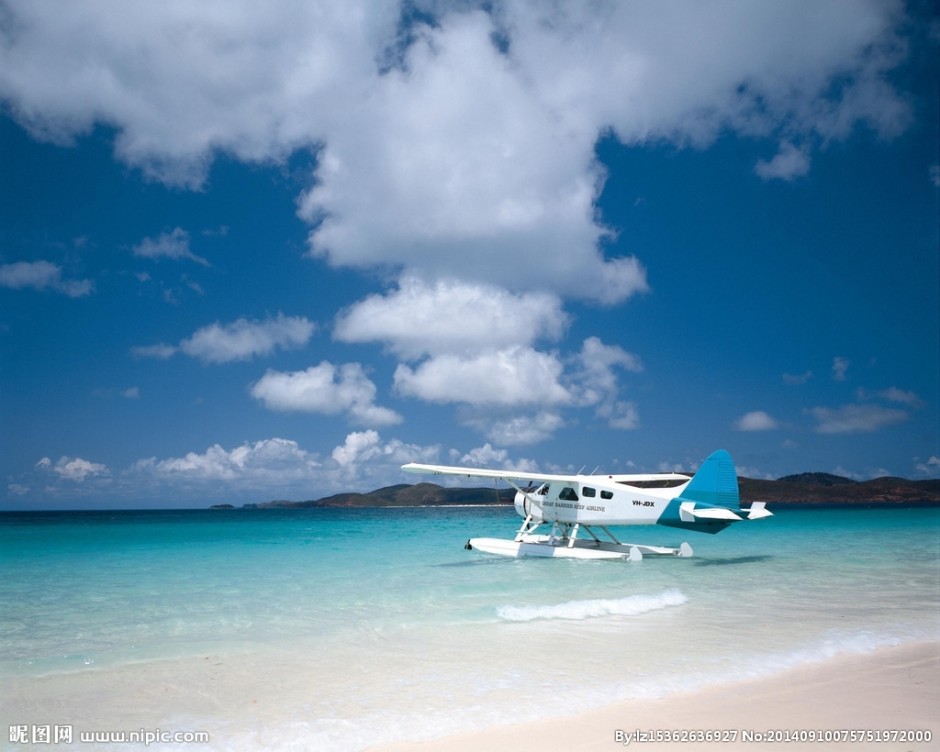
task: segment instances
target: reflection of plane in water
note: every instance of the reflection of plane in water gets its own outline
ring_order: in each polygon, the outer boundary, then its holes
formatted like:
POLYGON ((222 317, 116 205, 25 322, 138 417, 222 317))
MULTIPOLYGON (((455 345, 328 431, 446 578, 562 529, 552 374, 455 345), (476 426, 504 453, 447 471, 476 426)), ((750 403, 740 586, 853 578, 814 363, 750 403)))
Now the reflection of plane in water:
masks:
POLYGON ((736 473, 732 459, 726 451, 720 450, 710 455, 693 476, 675 473, 630 475, 562 475, 430 465, 411 463, 401 467, 405 472, 503 480, 516 488, 515 509, 525 520, 513 539, 473 538, 468 541, 467 548, 511 557, 540 556, 599 559, 604 558, 639 560, 645 555, 692 556, 692 548, 685 542, 677 548, 643 545, 621 542, 609 531, 608 526, 656 524, 715 534, 735 522, 772 516, 763 502, 755 502, 747 509, 741 509, 736 473), (551 523, 551 531, 546 534, 536 534, 536 529, 544 523, 551 523), (605 540, 598 537, 595 529, 605 534, 605 540))

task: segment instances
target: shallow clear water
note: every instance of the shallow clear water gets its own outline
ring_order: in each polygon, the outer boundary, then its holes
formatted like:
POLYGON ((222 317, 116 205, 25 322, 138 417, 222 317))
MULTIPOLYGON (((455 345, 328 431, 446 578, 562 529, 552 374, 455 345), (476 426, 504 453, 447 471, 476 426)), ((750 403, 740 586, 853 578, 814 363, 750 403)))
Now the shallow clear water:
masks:
POLYGON ((581 711, 631 697, 651 697, 775 672, 828 657, 940 637, 940 509, 777 509, 773 519, 735 526, 715 537, 655 527, 619 531, 622 538, 642 543, 692 543, 696 557, 626 562, 496 558, 462 549, 470 536, 511 537, 520 521, 509 508, 41 513, 0 515, 0 742, 9 723, 72 723, 78 728, 208 729, 214 749, 357 749, 402 738, 427 738, 483 726, 581 711))

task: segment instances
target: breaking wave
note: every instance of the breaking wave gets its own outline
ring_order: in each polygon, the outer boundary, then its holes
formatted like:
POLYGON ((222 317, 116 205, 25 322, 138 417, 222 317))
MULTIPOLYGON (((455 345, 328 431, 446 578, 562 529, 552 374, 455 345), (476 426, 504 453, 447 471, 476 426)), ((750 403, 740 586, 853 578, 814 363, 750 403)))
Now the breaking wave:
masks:
POLYGON ((617 599, 604 599, 576 600, 554 605, 532 606, 502 606, 497 609, 497 615, 506 621, 523 622, 541 619, 549 620, 554 619, 581 620, 609 616, 635 616, 685 604, 687 597, 675 588, 658 594, 650 595, 639 594, 617 599))

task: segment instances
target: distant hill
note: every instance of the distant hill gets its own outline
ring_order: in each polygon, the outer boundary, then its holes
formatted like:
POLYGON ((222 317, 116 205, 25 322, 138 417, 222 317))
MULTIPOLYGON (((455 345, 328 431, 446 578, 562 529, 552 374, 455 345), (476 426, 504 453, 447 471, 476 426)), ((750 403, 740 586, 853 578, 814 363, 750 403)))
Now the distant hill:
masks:
POLYGON ((316 500, 300 501, 288 501, 280 500, 244 505, 248 508, 296 508, 325 507, 329 508, 358 507, 446 506, 450 505, 512 504, 515 491, 511 488, 500 488, 498 496, 494 488, 447 488, 431 483, 403 484, 386 487, 367 493, 346 492, 316 500))
POLYGON ((781 503, 820 503, 824 502, 871 503, 940 502, 940 479, 915 481, 892 477, 884 477, 862 482, 824 473, 804 473, 788 476, 774 481, 739 478, 739 487, 742 503, 758 500, 781 503))
MULTIPOLYGON (((777 480, 763 480, 738 477, 741 500, 745 505, 758 500, 773 503, 839 503, 852 504, 895 503, 940 503, 940 479, 914 481, 901 478, 885 477, 861 482, 832 474, 809 472, 784 477, 777 480)), ((507 505, 512 503, 515 492, 513 488, 500 488, 498 492, 492 487, 475 488, 445 487, 425 482, 416 484, 401 484, 383 488, 367 493, 342 493, 316 500, 300 501, 277 500, 246 505, 242 508, 270 509, 287 508, 414 507, 460 505, 507 505)), ((229 505, 215 505, 216 509, 233 508, 229 505)))

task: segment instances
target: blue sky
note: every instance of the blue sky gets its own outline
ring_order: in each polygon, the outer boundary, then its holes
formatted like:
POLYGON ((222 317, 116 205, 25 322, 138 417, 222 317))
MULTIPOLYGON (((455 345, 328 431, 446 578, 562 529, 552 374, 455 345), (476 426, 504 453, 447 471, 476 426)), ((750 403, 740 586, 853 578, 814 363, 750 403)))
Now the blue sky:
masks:
POLYGON ((560 472, 691 470, 715 448, 730 450, 742 475, 771 478, 814 469, 854 477, 940 477, 938 52, 940 24, 929 3, 858 2, 582 3, 362 2, 342 3, 204 5, 94 2, 6 2, 0 32, 0 509, 169 507, 305 498, 413 481, 398 470, 408 460, 560 472))

